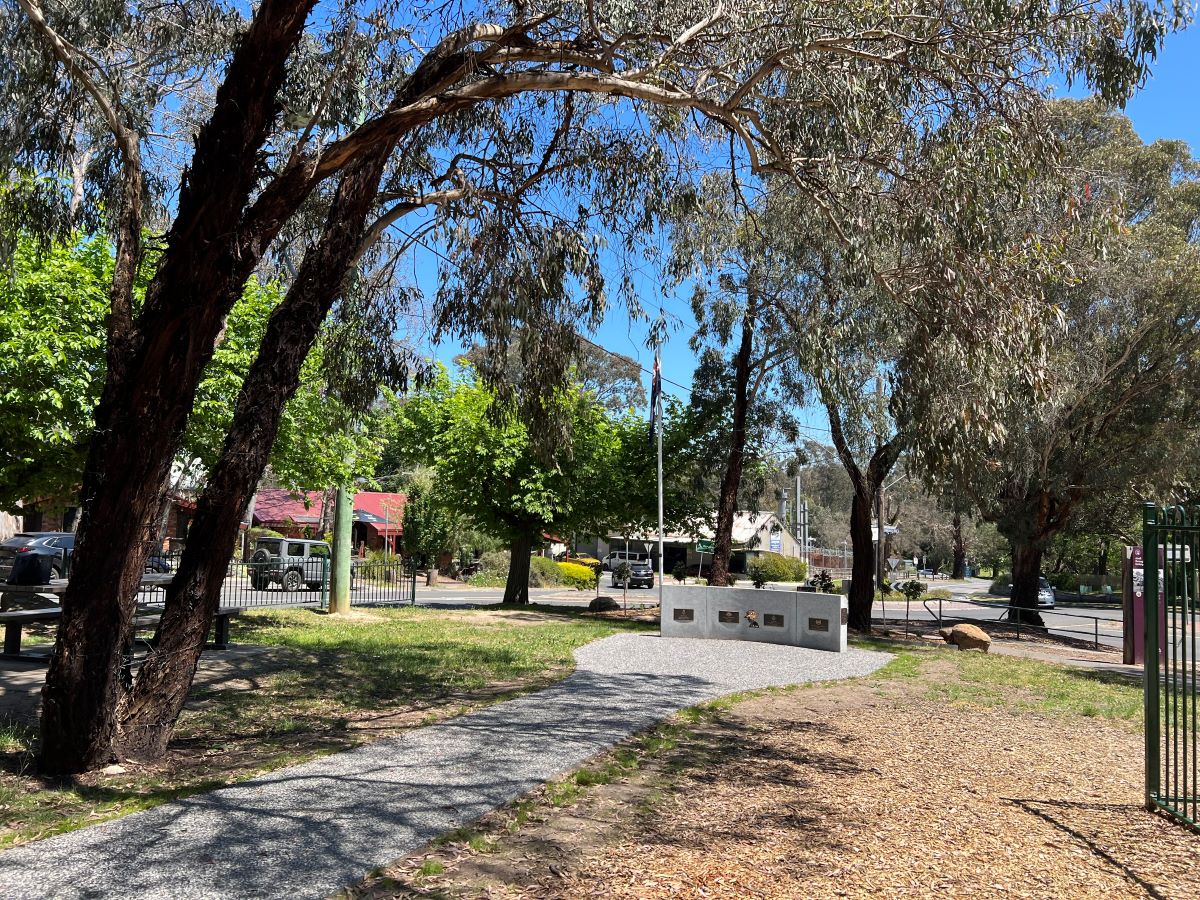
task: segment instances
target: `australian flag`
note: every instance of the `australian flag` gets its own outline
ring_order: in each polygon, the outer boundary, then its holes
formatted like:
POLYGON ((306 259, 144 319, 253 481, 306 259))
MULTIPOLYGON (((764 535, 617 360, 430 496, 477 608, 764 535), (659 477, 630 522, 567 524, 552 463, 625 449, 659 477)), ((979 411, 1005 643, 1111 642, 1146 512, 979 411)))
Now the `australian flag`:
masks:
POLYGON ((650 404, 650 416, 648 436, 649 441, 653 444, 658 426, 658 420, 661 410, 661 395, 662 387, 659 351, 656 349, 653 370, 650 404))

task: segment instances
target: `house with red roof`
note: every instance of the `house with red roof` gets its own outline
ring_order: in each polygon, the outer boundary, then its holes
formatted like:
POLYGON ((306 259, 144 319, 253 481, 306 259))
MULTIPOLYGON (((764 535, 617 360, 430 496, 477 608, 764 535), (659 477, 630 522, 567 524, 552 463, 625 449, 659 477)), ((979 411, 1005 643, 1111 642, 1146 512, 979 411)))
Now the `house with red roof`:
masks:
MULTIPOLYGON (((332 527, 333 513, 333 499, 322 491, 295 492, 279 489, 260 489, 254 500, 252 521, 254 526, 268 528, 289 537, 319 537, 332 527)), ((353 498, 352 545, 357 550, 378 550, 386 547, 395 552, 398 548, 406 496, 402 493, 378 492, 357 492, 353 498)))

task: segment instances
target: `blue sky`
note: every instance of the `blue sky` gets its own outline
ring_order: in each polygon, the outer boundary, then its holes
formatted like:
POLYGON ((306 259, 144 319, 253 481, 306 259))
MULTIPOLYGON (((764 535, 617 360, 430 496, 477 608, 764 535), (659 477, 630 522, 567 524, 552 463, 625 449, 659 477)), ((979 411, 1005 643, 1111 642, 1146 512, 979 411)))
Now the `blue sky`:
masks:
MULTIPOLYGON (((1143 140, 1185 139, 1196 153, 1200 148, 1200 25, 1169 36, 1144 88, 1130 100, 1125 110, 1143 140)), ((687 344, 695 324, 688 305, 688 290, 684 289, 664 298, 658 282, 643 274, 638 285, 643 304, 651 315, 656 314, 661 304, 673 326, 663 353, 664 390, 685 397, 696 360, 687 344)), ((647 371, 652 367, 653 354, 646 346, 648 321, 630 321, 623 308, 613 307, 596 335, 591 336, 597 343, 638 360, 647 371)), ((822 410, 812 409, 802 416, 812 437, 824 440, 829 428, 822 410)), ((448 359, 458 352, 457 347, 443 346, 434 351, 439 358, 448 359)), ((1069 95, 1082 96, 1087 92, 1077 87, 1069 95)))

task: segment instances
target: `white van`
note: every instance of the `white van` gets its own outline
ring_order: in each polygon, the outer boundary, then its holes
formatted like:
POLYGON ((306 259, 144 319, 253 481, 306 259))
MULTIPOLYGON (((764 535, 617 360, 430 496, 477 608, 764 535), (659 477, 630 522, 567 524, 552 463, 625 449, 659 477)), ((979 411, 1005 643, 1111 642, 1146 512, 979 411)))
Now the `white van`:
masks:
POLYGON ((615 550, 610 552, 603 562, 602 567, 602 571, 612 571, 622 562, 629 562, 631 566, 635 562, 645 562, 649 561, 649 556, 645 553, 621 550, 619 551, 615 550))

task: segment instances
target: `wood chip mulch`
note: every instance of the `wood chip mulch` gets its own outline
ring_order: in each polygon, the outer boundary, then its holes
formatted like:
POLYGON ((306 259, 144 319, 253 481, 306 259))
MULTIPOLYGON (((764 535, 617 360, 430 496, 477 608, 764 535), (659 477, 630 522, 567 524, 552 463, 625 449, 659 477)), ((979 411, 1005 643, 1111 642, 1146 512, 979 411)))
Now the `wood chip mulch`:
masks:
POLYGON ((1074 716, 1054 717, 995 708, 946 704, 931 698, 922 681, 939 676, 936 669, 925 676, 756 696, 724 711, 628 776, 592 789, 568 810, 544 806, 534 821, 514 830, 511 811, 489 815, 481 825, 487 852, 454 843, 409 857, 349 892, 352 897, 659 898, 991 897, 1066 898, 1200 898, 1200 836, 1141 809, 1142 734, 1128 724, 1074 716))

